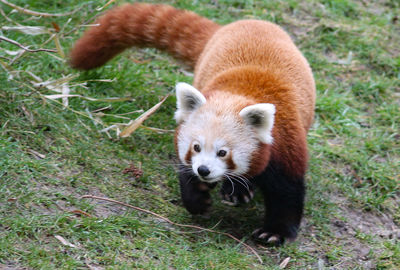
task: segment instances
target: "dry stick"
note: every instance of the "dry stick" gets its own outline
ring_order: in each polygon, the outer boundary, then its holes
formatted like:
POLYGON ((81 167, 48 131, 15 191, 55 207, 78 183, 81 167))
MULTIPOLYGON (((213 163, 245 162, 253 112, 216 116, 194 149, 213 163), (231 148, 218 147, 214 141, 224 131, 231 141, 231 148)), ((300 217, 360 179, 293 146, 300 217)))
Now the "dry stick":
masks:
POLYGON ((3 3, 23 13, 36 16, 49 17, 58 17, 71 15, 77 12, 77 11, 82 8, 79 8, 73 11, 65 13, 53 13, 55 14, 48 13, 38 12, 23 8, 16 5, 8 2, 4 0, 0 0, 3 3))
MULTIPOLYGON (((21 48, 25 50, 25 51, 32 52, 40 52, 42 51, 47 52, 51 52, 55 53, 59 52, 57 50, 49 49, 30 49, 24 46, 16 41, 13 40, 5 37, 4 36, 0 36, 0 41, 2 40, 6 42, 8 42, 21 48)), ((0 0, 1 1, 3 0, 0 0)))
POLYGON ((195 229, 224 235, 230 238, 231 238, 244 246, 252 252, 257 258, 260 262, 260 263, 264 263, 263 262, 261 258, 258 254, 253 248, 237 238, 232 235, 228 233, 216 231, 211 229, 205 228, 198 226, 194 225, 182 224, 174 222, 169 219, 151 211, 144 209, 122 202, 107 198, 103 197, 100 197, 92 195, 85 195, 80 198, 87 198, 101 200, 110 202, 122 205, 136 210, 142 212, 152 215, 165 221, 166 222, 175 226, 195 229))

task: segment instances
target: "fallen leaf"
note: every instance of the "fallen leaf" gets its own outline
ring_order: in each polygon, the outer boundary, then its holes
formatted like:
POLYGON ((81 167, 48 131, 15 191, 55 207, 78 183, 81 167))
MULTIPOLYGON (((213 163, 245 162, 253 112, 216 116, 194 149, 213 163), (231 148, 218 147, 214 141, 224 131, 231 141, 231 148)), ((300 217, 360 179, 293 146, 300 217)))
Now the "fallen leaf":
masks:
MULTIPOLYGON (((143 175, 143 171, 139 168, 138 168, 132 163, 130 166, 130 167, 124 169, 122 173, 125 174, 131 173, 133 177, 138 178, 139 178, 143 175)), ((141 167, 140 165, 139 167, 141 167)))
POLYGON ((58 23, 52 22, 51 23, 56 32, 60 32, 60 30, 61 30, 59 25, 57 24, 58 23))
POLYGON ((63 244, 63 245, 68 246, 73 248, 77 248, 77 246, 71 243, 65 239, 61 236, 57 235, 53 236, 63 244))
POLYGON ((291 258, 289 257, 285 258, 281 263, 280 262, 279 269, 284 269, 287 265, 289 262, 291 258))

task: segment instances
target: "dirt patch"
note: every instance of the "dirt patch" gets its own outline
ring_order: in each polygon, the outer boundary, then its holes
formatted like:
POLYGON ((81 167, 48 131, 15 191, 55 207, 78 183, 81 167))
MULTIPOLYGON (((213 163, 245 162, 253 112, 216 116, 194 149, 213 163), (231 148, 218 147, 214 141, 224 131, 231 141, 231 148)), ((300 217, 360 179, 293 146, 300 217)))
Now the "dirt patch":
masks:
POLYGON ((379 258, 384 251, 382 241, 387 240, 394 239, 395 241, 400 240, 400 229, 391 216, 385 213, 367 212, 357 209, 352 208, 351 203, 345 198, 339 194, 332 194, 329 199, 338 207, 333 213, 329 227, 331 234, 331 239, 327 238, 320 239, 319 230, 305 218, 302 223, 301 230, 298 241, 300 242, 299 249, 314 257, 318 258, 317 263, 311 267, 314 269, 323 269, 326 267, 330 269, 351 269, 355 268, 368 269, 375 269, 379 258), (317 244, 321 241, 321 245, 317 244), (328 245, 325 244, 330 241, 328 245))
POLYGON ((343 226, 350 234, 354 235, 359 232, 378 237, 386 239, 400 239, 400 228, 394 221, 390 214, 383 213, 367 212, 360 209, 356 209, 352 208, 350 203, 344 198, 336 194, 333 196, 332 201, 336 202, 339 207, 338 210, 339 215, 345 219, 337 221, 345 226, 343 226))
POLYGON ((331 230, 337 241, 340 241, 347 255, 343 257, 340 263, 340 268, 345 268, 357 265, 365 269, 374 269, 376 266, 376 260, 384 250, 378 244, 386 239, 400 239, 400 229, 389 215, 385 213, 367 212, 360 209, 354 209, 346 198, 342 197, 338 194, 334 194, 330 199, 338 206, 336 215, 332 220, 331 230), (372 239, 368 242, 375 244, 370 244, 366 241, 360 240, 365 236, 372 239))

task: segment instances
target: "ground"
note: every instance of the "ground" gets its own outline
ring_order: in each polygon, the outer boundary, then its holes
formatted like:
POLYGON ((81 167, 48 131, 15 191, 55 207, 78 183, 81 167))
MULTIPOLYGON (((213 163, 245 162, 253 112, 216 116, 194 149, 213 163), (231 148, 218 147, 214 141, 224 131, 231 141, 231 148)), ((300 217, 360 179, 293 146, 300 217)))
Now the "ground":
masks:
MULTIPOLYGON (((167 55, 153 49, 134 49, 127 51, 101 68, 88 72, 79 72, 68 67, 68 52, 73 44, 107 1, 82 2, 77 0, 59 1, 14 0, 18 10, 1 0, 0 35, 0 109, 0 269, 154 269, 325 269, 400 269, 400 263, 400 46, 400 3, 395 0, 363 1, 350 0, 264 1, 216 0, 212 1, 170 0, 164 2, 179 8, 186 8, 223 24, 245 18, 263 19, 277 23, 287 30, 310 63, 315 76, 317 87, 316 117, 308 138, 310 153, 305 214, 299 236, 295 241, 278 248, 264 247, 253 242, 249 234, 262 223, 263 205, 260 195, 247 206, 233 207, 220 203, 219 195, 214 193, 214 208, 208 217, 191 217, 181 205, 176 172, 178 162, 173 147, 175 96, 170 96, 148 120, 128 138, 118 138, 114 129, 104 130, 114 125, 127 123, 152 107, 173 90, 175 82, 192 82, 191 71, 167 55), (152 211, 180 224, 190 224, 218 231, 210 232, 179 227, 154 216, 116 204, 82 197, 87 194, 110 198, 152 211), (263 263, 245 246, 220 233, 230 233, 257 251, 263 263), (62 93, 76 95, 67 99, 51 99, 62 93), (28 47, 32 51, 24 51, 20 45, 28 47), (30 10, 50 14, 33 14, 30 10), (38 26, 35 31, 25 26, 38 26)), ((123 2, 115 1, 106 10, 123 2)))

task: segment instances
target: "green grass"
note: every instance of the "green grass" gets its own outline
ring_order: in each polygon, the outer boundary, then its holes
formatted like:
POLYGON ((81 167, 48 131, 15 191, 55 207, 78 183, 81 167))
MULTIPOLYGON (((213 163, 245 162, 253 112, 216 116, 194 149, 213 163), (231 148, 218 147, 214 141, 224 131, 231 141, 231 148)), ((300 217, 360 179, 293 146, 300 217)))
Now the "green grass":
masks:
MULTIPOLYGON (((263 248, 249 240, 250 232, 261 224, 263 211, 261 196, 245 207, 233 208, 219 203, 217 193, 210 218, 191 217, 182 206, 180 200, 172 133, 161 134, 142 128, 126 139, 118 139, 113 129, 108 135, 100 130, 113 124, 130 121, 119 116, 134 118, 141 113, 123 114, 130 112, 149 109, 173 89, 174 84, 179 81, 191 82, 179 64, 167 55, 152 49, 129 50, 97 70, 86 72, 73 71, 59 54, 46 52, 26 53, 14 61, 6 51, 20 49, 8 42, 1 42, 0 59, 2 64, 0 77, 0 268, 75 269, 98 267, 113 269, 277 269, 285 258, 289 257, 288 269, 314 269, 320 267, 340 269, 398 269, 400 265, 400 185, 400 23, 398 19, 400 4, 396 0, 366 1, 347 0, 267 1, 222 0, 212 1, 167 0, 163 2, 191 10, 223 24, 245 18, 265 19, 279 24, 289 32, 312 66, 317 84, 317 101, 315 122, 309 134, 310 163, 307 178, 308 191, 303 225, 297 240, 279 248, 263 248), (153 217, 118 205, 79 198, 86 194, 105 196, 156 212, 178 223, 198 225, 233 234, 255 248, 265 262, 261 265, 254 255, 242 245, 220 234, 192 231, 172 226, 153 217), (58 79, 68 75, 77 75, 69 83, 72 94, 98 98, 129 97, 136 100, 121 102, 90 101, 79 98, 70 98, 68 109, 60 103, 45 99, 44 95, 57 94, 44 87, 35 87, 32 73, 44 81, 58 79), (143 169, 143 176, 136 179, 122 171, 132 164, 143 169), (77 247, 64 246, 55 236, 60 236, 77 247), (78 215, 72 210, 81 210, 90 215, 78 215), (88 112, 102 122, 97 125, 88 112), (100 108, 103 115, 93 113, 100 108)), ((0 6, 6 16, 0 16, 0 27, 21 25, 40 26, 53 29, 52 22, 60 26, 59 40, 66 54, 84 30, 80 25, 98 13, 95 9, 108 1, 51 1, 15 0, 15 4, 33 10, 51 13, 63 13, 79 9, 70 16, 42 18, 16 12, 4 4, 0 6)), ((172 130, 175 126, 173 119, 176 97, 169 97, 159 110, 145 122, 146 126, 172 130)), ((0 34, 31 48, 56 48, 48 33, 34 36, 3 29, 0 34)))

